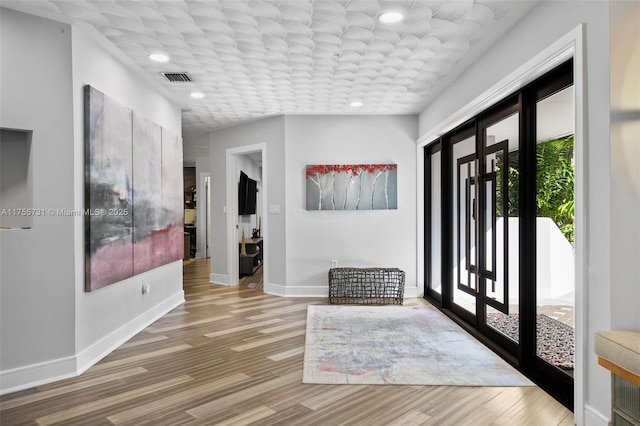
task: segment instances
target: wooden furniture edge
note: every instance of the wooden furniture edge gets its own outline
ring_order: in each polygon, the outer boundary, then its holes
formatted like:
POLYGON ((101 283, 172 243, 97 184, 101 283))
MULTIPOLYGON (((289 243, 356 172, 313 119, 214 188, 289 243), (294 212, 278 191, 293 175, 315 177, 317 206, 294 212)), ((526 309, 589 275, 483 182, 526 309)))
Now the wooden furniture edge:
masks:
POLYGON ((637 386, 640 386, 640 376, 623 368, 616 364, 600 356, 598 358, 598 364, 605 368, 609 370, 613 373, 632 383, 637 386))

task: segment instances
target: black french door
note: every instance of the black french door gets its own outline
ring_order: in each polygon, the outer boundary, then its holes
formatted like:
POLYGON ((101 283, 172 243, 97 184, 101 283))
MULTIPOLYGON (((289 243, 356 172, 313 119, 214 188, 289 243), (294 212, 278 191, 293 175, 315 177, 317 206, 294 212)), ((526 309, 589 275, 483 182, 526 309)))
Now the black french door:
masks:
MULTIPOLYGON (((518 355, 518 333, 504 334, 496 324, 505 322, 509 315, 519 313, 519 302, 509 294, 518 294, 519 279, 517 230, 519 209, 518 200, 510 200, 508 191, 509 173, 514 173, 518 166, 514 161, 519 150, 519 97, 515 96, 504 102, 496 109, 451 133, 443 139, 448 159, 444 178, 451 186, 443 206, 451 206, 445 215, 451 219, 448 233, 450 237, 449 255, 451 260, 449 268, 450 274, 447 296, 448 308, 457 316, 492 339, 499 342, 502 348, 514 357, 518 355)), ((510 330, 519 325, 511 320, 510 330)))
POLYGON ((573 379, 570 371, 561 369, 541 357, 538 329, 541 315, 538 311, 543 288, 540 267, 544 264, 540 233, 535 230, 539 222, 540 184, 539 146, 543 141, 539 101, 572 85, 573 66, 570 60, 530 85, 453 130, 425 148, 425 297, 568 407, 573 407, 573 379))

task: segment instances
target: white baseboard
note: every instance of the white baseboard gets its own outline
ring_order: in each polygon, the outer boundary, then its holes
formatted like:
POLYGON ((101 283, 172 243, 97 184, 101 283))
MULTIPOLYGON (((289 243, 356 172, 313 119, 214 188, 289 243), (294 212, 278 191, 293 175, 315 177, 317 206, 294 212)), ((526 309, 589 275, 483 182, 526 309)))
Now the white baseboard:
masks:
MULTIPOLYGON (((286 297, 311 297, 328 298, 328 287, 324 286, 287 286, 271 283, 264 284, 264 293, 272 295, 286 297)), ((407 298, 415 298, 419 297, 417 287, 406 287, 404 297, 407 298)))
POLYGON ((285 297, 286 295, 286 286, 270 283, 264 283, 263 286, 263 292, 266 294, 285 297))
POLYGON ((65 379, 77 376, 76 359, 75 355, 67 357, 54 360, 17 368, 0 372, 0 395, 3 395, 65 379))
POLYGON ((598 411, 587 405, 585 405, 584 412, 584 426, 609 426, 609 419, 598 411))
POLYGON ((77 376, 85 371, 125 342, 162 316, 184 302, 184 291, 180 291, 118 329, 75 356, 71 356, 0 372, 0 395, 7 394, 77 376))
POLYGON ((278 284, 268 283, 264 285, 264 291, 267 294, 288 297, 315 297, 328 298, 328 287, 310 286, 285 286, 278 284))
POLYGON ((209 282, 213 284, 223 285, 226 286, 231 286, 228 282, 228 275, 217 274, 211 273, 210 276, 209 282))
POLYGON ((121 327, 76 355, 77 361, 77 368, 78 374, 81 374, 125 342, 164 315, 172 310, 184 302, 184 290, 180 291, 121 327))
POLYGON ((418 289, 417 287, 405 287, 404 292, 404 297, 407 298, 416 298, 421 297, 423 296, 419 294, 418 289))

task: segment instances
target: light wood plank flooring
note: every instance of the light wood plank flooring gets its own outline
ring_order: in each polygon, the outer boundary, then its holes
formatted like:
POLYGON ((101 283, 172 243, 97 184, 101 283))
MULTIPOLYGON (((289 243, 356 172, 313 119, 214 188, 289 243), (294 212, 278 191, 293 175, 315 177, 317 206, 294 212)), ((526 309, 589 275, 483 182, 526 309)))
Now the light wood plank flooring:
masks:
POLYGON ((240 278, 238 283, 240 287, 250 288, 258 290, 263 290, 263 271, 264 269, 261 265, 254 273, 253 275, 249 276, 245 276, 240 278))
MULTIPOLYGON (((331 425, 573 425, 573 414, 537 387, 503 388, 420 386, 304 385, 301 381, 302 373, 306 308, 309 303, 326 304, 324 299, 280 298, 263 294, 260 290, 236 287, 232 288, 208 284, 209 261, 186 262, 184 280, 186 303, 154 323, 79 377, 0 397, 0 422, 1 426, 34 424, 93 425, 331 425)), ((425 304, 422 299, 410 299, 405 304, 425 304)))

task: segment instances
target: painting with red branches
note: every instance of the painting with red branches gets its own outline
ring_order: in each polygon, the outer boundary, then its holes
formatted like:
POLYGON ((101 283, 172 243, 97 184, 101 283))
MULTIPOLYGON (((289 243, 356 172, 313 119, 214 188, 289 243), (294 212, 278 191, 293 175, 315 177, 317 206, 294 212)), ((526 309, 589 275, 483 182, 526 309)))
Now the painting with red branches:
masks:
POLYGON ((354 210, 397 209, 397 164, 352 164, 348 165, 307 165, 306 170, 306 210, 354 210))

